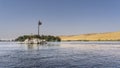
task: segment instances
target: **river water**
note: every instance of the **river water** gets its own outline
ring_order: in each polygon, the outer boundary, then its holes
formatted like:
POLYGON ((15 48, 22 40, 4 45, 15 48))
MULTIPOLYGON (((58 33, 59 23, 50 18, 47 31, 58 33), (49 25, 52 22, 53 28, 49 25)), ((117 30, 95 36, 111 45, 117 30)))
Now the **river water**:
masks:
POLYGON ((42 45, 33 45, 21 44, 14 42, 0 42, 0 68, 120 68, 120 42, 50 42, 46 44, 42 45))

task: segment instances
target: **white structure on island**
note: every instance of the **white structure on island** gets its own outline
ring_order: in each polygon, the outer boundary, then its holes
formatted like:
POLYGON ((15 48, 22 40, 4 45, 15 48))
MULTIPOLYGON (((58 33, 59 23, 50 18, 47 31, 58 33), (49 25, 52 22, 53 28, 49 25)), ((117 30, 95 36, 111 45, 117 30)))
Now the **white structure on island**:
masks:
POLYGON ((33 39, 27 39, 23 42, 26 44, 45 44, 47 42, 45 40, 41 40, 36 38, 31 38, 33 39))

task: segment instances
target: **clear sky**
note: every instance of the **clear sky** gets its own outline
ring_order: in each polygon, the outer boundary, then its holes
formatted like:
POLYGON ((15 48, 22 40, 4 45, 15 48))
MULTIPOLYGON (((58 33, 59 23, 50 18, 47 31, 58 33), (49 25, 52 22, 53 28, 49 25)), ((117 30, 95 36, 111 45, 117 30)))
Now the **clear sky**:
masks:
POLYGON ((37 34, 37 24, 40 19, 42 23, 43 23, 41 27, 41 32, 42 34, 51 35, 72 35, 88 33, 96 33, 107 32, 120 31, 120 0, 0 0, 0 38, 3 39, 14 38, 20 35, 29 34, 37 34))

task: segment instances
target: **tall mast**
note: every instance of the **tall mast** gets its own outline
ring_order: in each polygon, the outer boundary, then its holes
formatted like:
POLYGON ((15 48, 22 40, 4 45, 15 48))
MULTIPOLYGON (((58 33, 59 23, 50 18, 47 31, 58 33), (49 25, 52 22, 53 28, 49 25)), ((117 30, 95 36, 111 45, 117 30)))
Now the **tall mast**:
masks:
POLYGON ((40 25, 42 25, 41 21, 39 19, 38 26, 38 36, 40 36, 40 25))

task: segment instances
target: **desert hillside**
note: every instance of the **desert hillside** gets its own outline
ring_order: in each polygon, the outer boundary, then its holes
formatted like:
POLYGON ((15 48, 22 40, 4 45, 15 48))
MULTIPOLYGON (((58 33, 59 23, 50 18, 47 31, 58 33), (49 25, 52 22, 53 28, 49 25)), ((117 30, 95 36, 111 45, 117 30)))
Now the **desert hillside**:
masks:
POLYGON ((112 41, 116 40, 120 40, 120 32, 108 32, 104 33, 98 33, 84 34, 78 35, 64 36, 60 36, 61 40, 65 41, 70 40, 83 40, 96 41, 102 41, 106 40, 104 41, 110 40, 114 40, 112 41))

